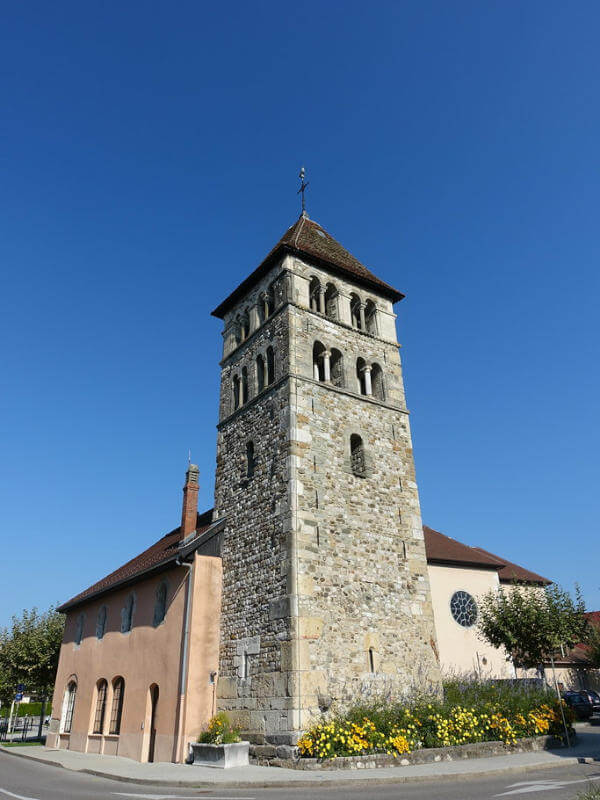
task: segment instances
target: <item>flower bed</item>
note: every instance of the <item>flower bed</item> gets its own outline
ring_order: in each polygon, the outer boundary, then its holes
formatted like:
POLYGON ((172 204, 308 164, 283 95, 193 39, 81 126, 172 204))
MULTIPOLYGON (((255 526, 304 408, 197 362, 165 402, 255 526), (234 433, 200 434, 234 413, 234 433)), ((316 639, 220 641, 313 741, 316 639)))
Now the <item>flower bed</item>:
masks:
MULTIPOLYGON (((547 735, 560 739, 564 737, 561 710, 557 698, 542 692, 530 692, 514 689, 507 693, 506 687, 501 687, 494 697, 494 685, 485 688, 485 695, 469 699, 480 699, 478 705, 454 704, 452 687, 446 693, 446 701, 425 704, 417 702, 412 706, 380 701, 369 706, 356 706, 344 714, 317 722, 302 737, 297 744, 301 758, 325 759, 382 753, 397 757, 420 749, 449 747, 482 742, 499 742, 513 746, 519 739, 547 735)), ((563 709, 569 726, 573 720, 571 711, 563 703, 563 709)), ((469 697, 469 691, 463 691, 461 695, 469 697)))

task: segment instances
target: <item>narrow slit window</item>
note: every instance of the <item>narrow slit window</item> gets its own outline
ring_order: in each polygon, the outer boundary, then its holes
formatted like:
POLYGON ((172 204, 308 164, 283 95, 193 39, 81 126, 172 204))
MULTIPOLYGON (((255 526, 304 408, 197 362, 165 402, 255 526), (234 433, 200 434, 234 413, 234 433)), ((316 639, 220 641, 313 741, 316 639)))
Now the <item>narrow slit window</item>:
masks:
POLYGON ((357 434, 352 434, 350 438, 350 453, 351 467, 353 474, 360 477, 364 477, 366 472, 365 457, 362 438, 357 434))
POLYGON ((252 441, 248 441, 246 445, 246 474, 247 478, 252 478, 254 474, 255 466, 255 458, 254 445, 252 441))

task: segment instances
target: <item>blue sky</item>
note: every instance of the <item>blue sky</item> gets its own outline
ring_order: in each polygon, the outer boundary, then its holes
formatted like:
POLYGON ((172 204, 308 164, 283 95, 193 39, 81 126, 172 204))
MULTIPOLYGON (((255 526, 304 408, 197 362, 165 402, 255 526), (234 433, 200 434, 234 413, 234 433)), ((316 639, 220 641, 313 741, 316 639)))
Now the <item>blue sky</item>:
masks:
POLYGON ((178 524, 188 447, 201 469, 201 507, 212 506, 221 326, 208 312, 255 266, 298 215, 297 171, 307 165, 309 214, 381 277, 408 294, 397 309, 424 522, 452 536, 498 553, 571 587, 579 580, 590 608, 600 608, 598 557, 598 275, 600 6, 592 2, 342 2, 202 4, 198 2, 24 3, 5 6, 0 37, 1 90, 0 325, 0 527, 4 555, 0 625, 21 608, 66 600, 178 524))

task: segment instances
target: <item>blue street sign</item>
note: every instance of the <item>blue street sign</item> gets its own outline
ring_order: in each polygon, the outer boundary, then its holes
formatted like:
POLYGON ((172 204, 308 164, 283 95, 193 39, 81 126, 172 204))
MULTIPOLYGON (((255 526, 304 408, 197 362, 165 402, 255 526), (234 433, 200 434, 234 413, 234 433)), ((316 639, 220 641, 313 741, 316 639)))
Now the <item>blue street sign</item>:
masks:
POLYGON ((22 701, 23 697, 23 693, 22 692, 18 692, 15 696, 15 702, 19 702, 22 701))

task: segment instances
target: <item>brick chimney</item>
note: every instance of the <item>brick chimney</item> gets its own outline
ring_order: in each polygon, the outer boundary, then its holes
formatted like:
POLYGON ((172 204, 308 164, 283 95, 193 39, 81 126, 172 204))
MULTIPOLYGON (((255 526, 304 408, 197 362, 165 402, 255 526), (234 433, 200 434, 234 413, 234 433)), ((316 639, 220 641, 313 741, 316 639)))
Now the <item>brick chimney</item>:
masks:
POLYGON ((181 535, 183 539, 195 532, 197 524, 198 497, 199 485, 199 470, 198 466, 194 464, 190 464, 186 473, 186 481, 183 490, 183 502, 181 526, 181 535))

